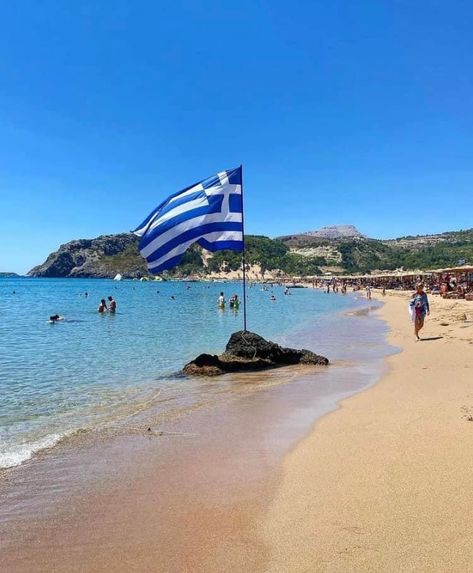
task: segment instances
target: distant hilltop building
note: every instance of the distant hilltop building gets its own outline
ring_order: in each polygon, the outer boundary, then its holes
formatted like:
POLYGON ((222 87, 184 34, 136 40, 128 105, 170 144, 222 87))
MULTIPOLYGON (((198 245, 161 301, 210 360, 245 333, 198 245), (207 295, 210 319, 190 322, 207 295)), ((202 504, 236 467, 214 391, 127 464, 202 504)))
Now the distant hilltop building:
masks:
POLYGON ((327 226, 323 227, 318 230, 302 233, 302 235, 307 236, 330 239, 353 238, 364 238, 364 235, 361 234, 354 225, 334 225, 332 226, 327 226))

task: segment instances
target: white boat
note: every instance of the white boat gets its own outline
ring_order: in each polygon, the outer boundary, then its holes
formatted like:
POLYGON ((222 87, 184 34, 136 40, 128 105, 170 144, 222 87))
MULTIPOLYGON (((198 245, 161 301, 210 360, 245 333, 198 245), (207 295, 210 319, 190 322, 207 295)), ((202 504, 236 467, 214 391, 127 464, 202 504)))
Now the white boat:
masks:
POLYGON ((122 276, 120 273, 117 273, 113 280, 117 281, 121 281, 123 277, 122 276))

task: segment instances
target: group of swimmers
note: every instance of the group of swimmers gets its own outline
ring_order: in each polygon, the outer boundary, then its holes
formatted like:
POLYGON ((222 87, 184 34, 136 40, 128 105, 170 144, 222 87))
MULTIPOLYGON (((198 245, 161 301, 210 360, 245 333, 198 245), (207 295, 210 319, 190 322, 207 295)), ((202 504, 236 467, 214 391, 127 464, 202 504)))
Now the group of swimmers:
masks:
MULTIPOLYGON (((229 300, 229 307, 235 309, 235 310, 239 308, 240 304, 240 300, 237 294, 234 294, 229 300)), ((226 300, 223 292, 220 292, 220 294, 217 300, 218 307, 221 309, 225 308, 226 300)))
MULTIPOLYGON (((240 303, 241 302, 237 294, 234 294, 229 300, 229 307, 235 310, 239 309, 240 303)), ((218 307, 221 309, 225 309, 226 300, 223 292, 221 292, 217 300, 218 307)), ((270 301, 276 301, 276 298, 274 294, 270 294, 270 301)), ((290 294, 286 287, 285 295, 290 294)))
POLYGON ((98 309, 98 313, 104 313, 108 311, 108 312, 113 314, 116 313, 117 304, 116 303, 112 296, 108 296, 109 305, 107 308, 107 304, 105 299, 101 299, 98 309))
MULTIPOLYGON (((109 295, 108 300, 108 307, 106 299, 101 299, 100 303, 98 307, 98 313, 102 314, 108 312, 112 314, 116 314, 117 304, 113 297, 109 295)), ((65 317, 61 316, 58 314, 54 314, 49 317, 49 323, 54 324, 60 321, 66 320, 65 317)), ((87 292, 83 294, 85 297, 89 297, 87 292)))

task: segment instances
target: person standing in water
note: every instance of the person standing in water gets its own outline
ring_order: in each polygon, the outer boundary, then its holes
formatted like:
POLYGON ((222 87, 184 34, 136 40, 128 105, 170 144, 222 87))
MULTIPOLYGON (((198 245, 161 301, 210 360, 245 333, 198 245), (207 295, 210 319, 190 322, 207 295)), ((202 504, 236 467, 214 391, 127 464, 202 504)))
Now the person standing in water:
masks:
POLYGON ((108 310, 107 307, 105 299, 101 299, 98 309, 98 313, 103 313, 107 311, 108 310))
POLYGON ((111 313, 115 313, 116 311, 116 302, 111 295, 108 297, 109 303, 109 312, 111 313))
POLYGON ((416 287, 416 291, 411 298, 410 305, 412 316, 414 323, 414 331, 417 341, 420 340, 419 332, 423 328, 424 324, 425 316, 430 314, 430 309, 427 295, 423 289, 423 284, 419 283, 416 287))
POLYGON ((221 291, 217 301, 220 308, 223 308, 225 306, 225 302, 224 293, 222 292, 221 291))

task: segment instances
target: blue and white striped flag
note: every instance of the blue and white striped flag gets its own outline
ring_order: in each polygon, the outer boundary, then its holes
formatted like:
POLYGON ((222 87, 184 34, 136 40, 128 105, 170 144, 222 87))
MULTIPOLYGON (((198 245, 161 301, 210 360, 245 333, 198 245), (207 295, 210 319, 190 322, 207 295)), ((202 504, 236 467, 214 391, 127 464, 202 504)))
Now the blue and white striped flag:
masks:
POLYGON ((157 207, 133 232, 141 238, 139 245, 140 253, 146 260, 149 271, 155 275, 178 264, 189 247, 195 243, 210 251, 229 249, 241 252, 243 248, 242 167, 221 172, 181 191, 171 196, 157 207))

